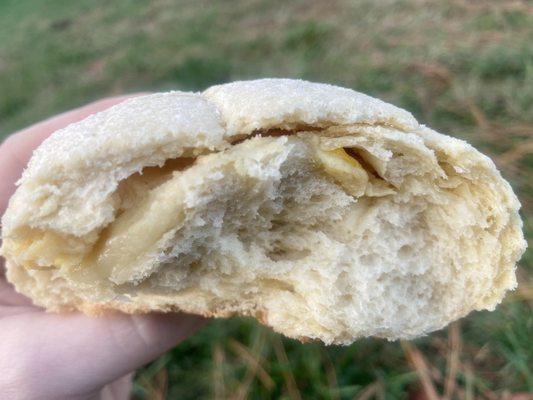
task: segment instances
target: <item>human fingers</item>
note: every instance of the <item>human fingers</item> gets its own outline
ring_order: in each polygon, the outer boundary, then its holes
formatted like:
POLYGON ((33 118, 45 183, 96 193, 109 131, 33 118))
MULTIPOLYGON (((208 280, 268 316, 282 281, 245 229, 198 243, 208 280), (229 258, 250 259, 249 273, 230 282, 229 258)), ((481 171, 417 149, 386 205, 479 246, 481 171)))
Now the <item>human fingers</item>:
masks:
POLYGON ((20 398, 69 398, 99 391, 102 387, 154 359, 186 338, 206 322, 200 317, 184 314, 163 315, 157 314, 134 316, 119 314, 92 318, 76 313, 63 315, 39 313, 8 317, 3 320, 0 335, 0 350, 3 355, 0 359, 0 370, 7 371, 0 376, 0 387, 15 391, 20 398), (4 361, 10 365, 1 365, 4 361))

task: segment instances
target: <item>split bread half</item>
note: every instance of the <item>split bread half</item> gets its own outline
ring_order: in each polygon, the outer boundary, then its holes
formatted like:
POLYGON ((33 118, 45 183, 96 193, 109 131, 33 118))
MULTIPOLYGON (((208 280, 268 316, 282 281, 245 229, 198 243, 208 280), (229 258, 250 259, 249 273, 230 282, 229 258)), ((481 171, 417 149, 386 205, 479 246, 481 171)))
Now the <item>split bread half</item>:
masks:
POLYGON ((517 198, 490 159, 465 142, 438 133, 420 124, 402 109, 348 89, 296 80, 269 79, 214 86, 202 93, 169 92, 133 98, 54 133, 35 152, 3 217, 2 252, 7 261, 7 277, 18 290, 49 311, 79 310, 92 315, 112 310, 134 313, 181 311, 215 317, 252 316, 287 336, 303 340, 316 338, 326 343, 349 344, 359 337, 412 338, 436 330, 474 310, 493 309, 516 284, 515 265, 525 249, 517 198))

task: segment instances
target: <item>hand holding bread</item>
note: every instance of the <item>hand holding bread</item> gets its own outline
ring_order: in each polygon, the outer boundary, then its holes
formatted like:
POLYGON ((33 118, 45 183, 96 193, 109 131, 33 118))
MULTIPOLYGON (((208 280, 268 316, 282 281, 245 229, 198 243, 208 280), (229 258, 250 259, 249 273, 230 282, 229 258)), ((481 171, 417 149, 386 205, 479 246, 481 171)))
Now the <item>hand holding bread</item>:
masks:
MULTIPOLYGON (((4 260, 0 257, 0 355, 0 389, 2 399, 14 398, 35 399, 82 398, 128 398, 131 389, 132 371, 157 357, 180 342, 199 328, 206 321, 196 316, 180 314, 169 314, 127 315, 116 313, 93 319, 81 313, 48 313, 41 308, 32 306, 30 299, 15 292, 4 276, 4 260)), ((15 183, 35 148, 54 131, 125 100, 126 96, 105 99, 51 118, 14 134, 0 145, 0 212, 2 214, 15 187, 15 183)))

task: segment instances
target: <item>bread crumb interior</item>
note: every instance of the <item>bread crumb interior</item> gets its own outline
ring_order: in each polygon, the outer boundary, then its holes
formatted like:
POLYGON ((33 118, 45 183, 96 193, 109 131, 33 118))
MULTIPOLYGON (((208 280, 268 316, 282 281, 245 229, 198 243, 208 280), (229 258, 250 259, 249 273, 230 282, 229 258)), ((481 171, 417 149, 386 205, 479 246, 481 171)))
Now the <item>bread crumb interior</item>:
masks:
POLYGON ((496 281, 511 287, 514 276, 511 272, 501 272, 492 254, 505 254, 499 238, 506 236, 507 222, 490 217, 499 195, 489 187, 477 183, 474 170, 463 174, 453 168, 445 155, 428 150, 419 140, 406 145, 403 131, 377 136, 371 133, 348 131, 341 127, 312 132, 266 132, 236 143, 228 150, 191 158, 170 159, 161 167, 148 167, 122 181, 111 199, 115 205, 115 220, 101 230, 81 238, 28 229, 24 241, 12 241, 21 263, 29 268, 55 270, 79 287, 79 295, 94 301, 106 294, 126 303, 141 298, 155 298, 159 304, 195 304, 195 308, 221 314, 237 312, 261 317, 271 324, 285 324, 295 337, 316 334, 350 340, 352 331, 391 338, 391 332, 418 333, 437 329, 443 320, 473 306, 498 301, 498 294, 487 290, 496 281), (480 276, 480 260, 492 260, 489 268, 480 276), (299 331, 304 314, 308 316, 305 325, 309 332, 299 331), (100 292, 92 294, 89 288, 100 282, 100 292), (459 267, 462 282, 456 282, 459 267), (486 217, 486 225, 478 224, 486 217))

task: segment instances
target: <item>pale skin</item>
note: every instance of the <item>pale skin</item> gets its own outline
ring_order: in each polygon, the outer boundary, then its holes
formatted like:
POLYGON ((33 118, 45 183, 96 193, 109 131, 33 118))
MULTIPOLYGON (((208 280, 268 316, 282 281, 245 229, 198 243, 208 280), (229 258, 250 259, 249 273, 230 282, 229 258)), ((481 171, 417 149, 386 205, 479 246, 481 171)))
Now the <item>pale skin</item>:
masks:
MULTIPOLYGON (((206 322, 204 318, 183 314, 170 314, 130 315, 116 314, 92 318, 79 313, 57 314, 47 313, 41 308, 34 306, 30 300, 14 290, 4 277, 4 260, 0 257, 0 391, 3 399, 129 399, 133 371, 175 346, 197 330, 206 322)), ((34 149, 54 131, 125 100, 129 96, 123 96, 105 99, 53 117, 14 134, 7 138, 0 146, 0 215, 4 213, 15 186, 34 149)))

